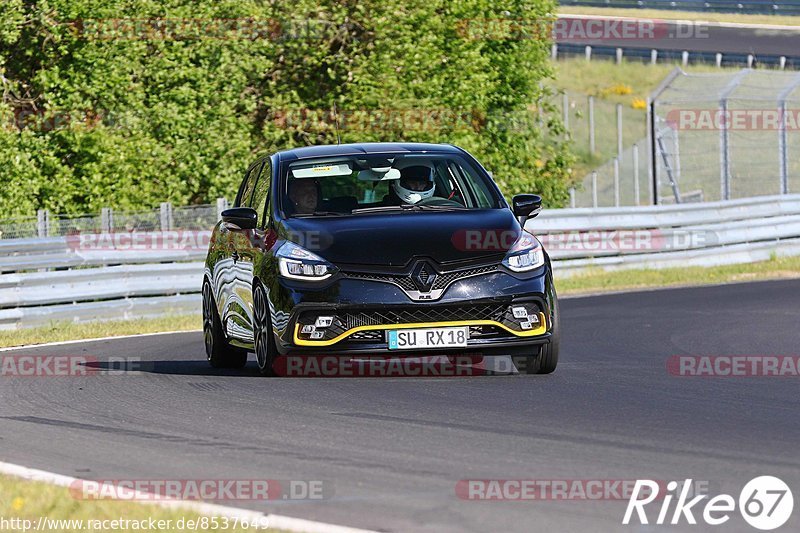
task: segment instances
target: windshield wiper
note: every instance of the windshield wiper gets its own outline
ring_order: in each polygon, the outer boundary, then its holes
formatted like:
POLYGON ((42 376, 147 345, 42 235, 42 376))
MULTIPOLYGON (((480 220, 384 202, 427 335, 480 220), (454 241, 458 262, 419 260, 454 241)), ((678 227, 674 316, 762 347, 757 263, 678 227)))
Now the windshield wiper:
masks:
POLYGON ((463 206, 457 205, 417 205, 417 207, 422 210, 426 209, 437 210, 464 210, 469 208, 463 206))
POLYGON ((311 217, 317 216, 321 217, 326 216, 345 216, 349 213, 336 212, 330 211, 316 211, 312 213, 299 213, 291 215, 290 218, 311 217))
POLYGON ((461 206, 427 205, 411 204, 402 204, 398 205, 379 206, 364 208, 359 208, 352 211, 353 214, 369 213, 385 211, 411 211, 434 210, 463 210, 468 208, 461 206))
POLYGON ((420 209, 421 206, 410 204, 404 204, 400 205, 395 205, 379 206, 363 208, 359 208, 352 210, 352 214, 356 214, 377 212, 384 211, 403 211, 420 209))

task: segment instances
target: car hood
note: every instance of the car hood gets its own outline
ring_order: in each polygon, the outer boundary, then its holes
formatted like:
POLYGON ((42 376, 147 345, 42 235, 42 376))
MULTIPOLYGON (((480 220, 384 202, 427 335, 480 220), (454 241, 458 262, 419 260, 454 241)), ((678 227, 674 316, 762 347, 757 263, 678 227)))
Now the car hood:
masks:
POLYGON ((336 264, 377 265, 395 267, 405 266, 415 257, 428 257, 441 264, 502 257, 514 243, 520 232, 520 227, 512 212, 507 209, 407 212, 385 214, 375 214, 340 217, 292 218, 283 221, 285 238, 336 264))

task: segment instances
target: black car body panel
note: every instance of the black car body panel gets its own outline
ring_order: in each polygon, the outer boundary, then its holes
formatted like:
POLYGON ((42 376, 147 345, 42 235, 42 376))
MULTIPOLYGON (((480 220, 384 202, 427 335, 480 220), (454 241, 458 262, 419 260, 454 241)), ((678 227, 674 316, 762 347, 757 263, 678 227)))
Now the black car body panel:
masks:
MULTIPOLYGON (((235 205, 247 206, 249 196, 261 211, 255 229, 243 229, 223 221, 215 225, 206 262, 205 283, 210 284, 225 336, 232 345, 254 350, 253 288, 259 284, 267 294, 271 330, 279 354, 373 354, 416 355, 417 351, 388 351, 387 332, 393 329, 458 326, 470 328, 468 346, 455 351, 486 354, 524 354, 549 341, 557 320, 554 289, 549 258, 543 249, 543 264, 528 272, 514 272, 502 261, 523 229, 487 172, 466 152, 454 146, 405 143, 369 143, 365 144, 301 148, 261 158, 249 168, 235 205), (496 208, 387 213, 379 212, 348 216, 291 217, 285 213, 278 198, 287 191, 284 181, 289 164, 315 158, 394 153, 452 156, 462 158, 479 170, 481 178, 496 197, 496 208), (280 274, 278 251, 287 242, 301 246, 332 265, 328 278, 320 280, 290 279, 280 274), (493 245, 474 249, 464 246, 464 231, 484 235, 505 235, 493 245), (333 322, 313 340, 301 331, 320 317, 333 322), (253 172, 262 172, 258 178, 267 194, 247 180, 253 172), (520 324, 527 319, 512 316, 525 308, 529 321, 523 330, 520 324)), ((453 348, 429 348, 424 353, 451 353, 453 348)))

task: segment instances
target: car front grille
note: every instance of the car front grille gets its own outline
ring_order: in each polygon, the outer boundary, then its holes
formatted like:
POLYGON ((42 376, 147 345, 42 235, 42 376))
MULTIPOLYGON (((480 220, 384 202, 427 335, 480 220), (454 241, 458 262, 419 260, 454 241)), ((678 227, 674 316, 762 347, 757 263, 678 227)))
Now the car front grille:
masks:
MULTIPOLYGON (((343 273, 345 277, 394 284, 406 291, 416 291, 417 288, 410 274, 384 274, 348 271, 343 273)), ((443 273, 438 274, 430 290, 441 290, 446 288, 452 283, 458 280, 474 276, 497 272, 497 265, 486 266, 443 273)), ((428 275, 425 274, 423 281, 427 281, 428 275)))
POLYGON ((408 308, 393 310, 371 310, 367 312, 347 312, 338 316, 343 320, 346 331, 361 326, 386 325, 475 320, 490 320, 501 321, 508 306, 504 305, 474 305, 472 306, 430 307, 408 308))

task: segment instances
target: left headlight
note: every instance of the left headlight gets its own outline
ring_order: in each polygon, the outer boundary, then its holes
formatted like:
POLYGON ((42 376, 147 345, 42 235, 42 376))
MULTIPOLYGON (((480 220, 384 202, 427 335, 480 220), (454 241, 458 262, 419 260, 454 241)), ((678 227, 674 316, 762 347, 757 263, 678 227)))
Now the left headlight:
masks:
POLYGON ((508 268, 514 272, 525 272, 533 270, 542 266, 545 262, 543 249, 539 241, 531 234, 523 230, 515 243, 508 252, 502 263, 508 268))
POLYGON ((279 264, 279 269, 281 276, 291 279, 310 281, 321 281, 327 279, 335 273, 336 268, 326 260, 307 250, 291 242, 287 241, 280 247, 276 253, 279 264))

